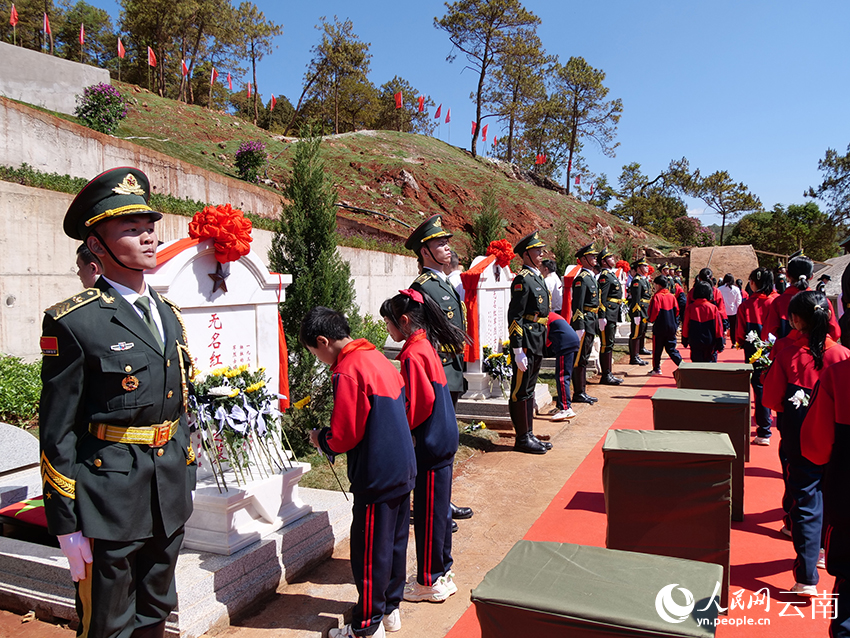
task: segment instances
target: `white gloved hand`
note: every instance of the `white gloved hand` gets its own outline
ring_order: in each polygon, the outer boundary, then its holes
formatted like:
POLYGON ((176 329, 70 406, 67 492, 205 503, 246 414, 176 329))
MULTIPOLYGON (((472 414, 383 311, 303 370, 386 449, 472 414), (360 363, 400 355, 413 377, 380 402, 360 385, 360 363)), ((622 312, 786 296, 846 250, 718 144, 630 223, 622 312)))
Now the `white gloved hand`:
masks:
POLYGON ((642 318, 639 316, 635 317, 634 317, 633 321, 635 325, 640 325, 641 321, 642 318))
POLYGON ((576 333, 580 342, 581 342, 582 339, 585 333, 585 330, 576 330, 576 333))
POLYGON ((60 548, 69 561, 72 579, 76 582, 86 579, 86 569, 85 565, 92 562, 91 544, 89 539, 83 536, 81 530, 73 533, 58 536, 60 548))
POLYGON ((513 348, 514 357, 514 361, 516 362, 518 369, 522 371, 526 371, 528 367, 528 360, 526 355, 522 348, 513 348))
POLYGON ((607 325, 607 319, 603 318, 598 319, 598 324, 600 331, 604 331, 607 325))

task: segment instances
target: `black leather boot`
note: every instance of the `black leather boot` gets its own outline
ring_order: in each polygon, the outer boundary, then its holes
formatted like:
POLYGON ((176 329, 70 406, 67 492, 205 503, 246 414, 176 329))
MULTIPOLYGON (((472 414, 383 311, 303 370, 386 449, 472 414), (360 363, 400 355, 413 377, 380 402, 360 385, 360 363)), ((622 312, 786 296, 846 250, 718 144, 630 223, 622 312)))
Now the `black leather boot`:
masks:
POLYGON ((530 437, 542 446, 548 451, 553 447, 552 443, 546 441, 542 441, 535 436, 533 432, 533 423, 534 401, 532 398, 531 400, 527 401, 527 421, 529 426, 528 431, 530 437))
POLYGON ((642 360, 638 354, 638 349, 639 339, 632 339, 629 341, 630 357, 630 365, 648 365, 648 362, 642 360))
POLYGON ((468 507, 457 507, 454 503, 450 503, 450 507, 451 515, 452 519, 457 520, 468 519, 473 516, 473 510, 468 507))
POLYGON ((642 336, 639 340, 639 345, 640 343, 638 354, 641 355, 652 355, 651 351, 647 350, 645 347, 645 341, 646 337, 642 336))
POLYGON ((585 392, 586 384, 586 367, 582 366, 574 368, 573 373, 574 392, 572 402, 575 403, 593 404, 599 400, 590 396, 585 392))
POLYGON ((619 385, 623 383, 622 379, 614 376, 612 372, 613 360, 613 352, 610 352, 600 355, 600 362, 602 370, 601 378, 599 383, 603 385, 619 385))
POLYGON ((544 454, 548 451, 544 446, 531 435, 528 420, 528 408, 526 404, 533 400, 525 400, 527 401, 509 402, 511 416, 514 426, 516 436, 515 441, 514 450, 521 452, 533 454, 544 454))

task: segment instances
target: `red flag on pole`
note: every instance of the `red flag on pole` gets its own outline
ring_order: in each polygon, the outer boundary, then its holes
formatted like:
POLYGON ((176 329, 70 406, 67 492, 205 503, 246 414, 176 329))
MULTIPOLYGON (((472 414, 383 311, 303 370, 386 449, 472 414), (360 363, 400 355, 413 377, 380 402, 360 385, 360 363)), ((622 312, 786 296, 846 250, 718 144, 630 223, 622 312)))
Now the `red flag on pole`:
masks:
POLYGON ((49 35, 51 34, 51 30, 48 16, 46 12, 44 13, 43 30, 45 34, 49 35))
POLYGON ((493 146, 496 146, 497 142, 497 138, 495 135, 493 138, 493 143, 492 141, 493 146))
POLYGON ((231 92, 232 90, 232 80, 230 72, 229 71, 227 77, 228 87, 231 92))
POLYGON ((441 103, 438 107, 435 115, 435 119, 439 119, 441 116, 441 111, 442 105, 441 103))
POLYGON ((482 141, 486 142, 487 136, 487 130, 489 125, 484 125, 482 128, 482 141))
POLYGON ((217 80, 218 76, 218 73, 214 66, 211 75, 210 84, 214 84, 217 80))
POLYGON ((118 56, 120 59, 124 58, 126 53, 123 45, 120 38, 118 38, 117 44, 117 48, 118 56))
POLYGON ((271 109, 269 110, 273 110, 275 108, 276 104, 276 100, 274 95, 272 93, 271 100, 271 109))
POLYGON ((402 92, 400 91, 394 94, 395 104, 395 108, 397 109, 401 109, 402 107, 402 92))
POLYGON ((576 185, 580 185, 581 177, 580 175, 576 175, 575 179, 575 183, 576 185))
POLYGON ((418 101, 418 109, 419 113, 424 112, 424 100, 425 100, 424 96, 419 96, 418 101))
POLYGON ((81 48, 84 44, 85 37, 84 24, 81 23, 80 31, 79 36, 79 42, 81 46, 81 48))
POLYGON ((185 60, 181 60, 182 70, 182 74, 183 76, 187 76, 189 71, 187 66, 185 62, 185 60))
POLYGON ((17 11, 14 4, 12 4, 10 20, 10 25, 14 27, 15 27, 19 20, 17 11))
POLYGON ((542 163, 541 158, 543 157, 539 154, 537 154, 535 160, 535 165, 538 165, 542 163))
POLYGON ((451 119, 451 112, 450 107, 448 110, 447 108, 447 113, 445 121, 445 123, 450 123, 451 119))
POLYGON ((594 192, 594 185, 591 185, 590 191, 590 195, 592 196, 594 192))
POLYGON ((571 172, 571 159, 568 163, 568 173, 571 172))
POLYGON ((156 67, 157 63, 155 54, 153 50, 149 45, 147 49, 148 51, 148 65, 152 67, 156 67))
POLYGON ((247 97, 250 98, 252 94, 251 91, 251 83, 247 83, 247 97))
POLYGON ((472 121, 471 126, 471 135, 475 136, 474 135, 476 134, 477 124, 475 121, 472 121))

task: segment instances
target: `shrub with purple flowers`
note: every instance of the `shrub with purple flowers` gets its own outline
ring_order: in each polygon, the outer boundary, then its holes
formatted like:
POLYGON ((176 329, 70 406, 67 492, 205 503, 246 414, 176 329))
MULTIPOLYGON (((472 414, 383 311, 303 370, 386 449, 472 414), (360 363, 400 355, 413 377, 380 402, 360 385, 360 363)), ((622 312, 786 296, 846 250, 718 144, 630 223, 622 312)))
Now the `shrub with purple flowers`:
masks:
POLYGON ((235 158, 235 165, 240 178, 253 183, 257 182, 260 169, 265 165, 266 161, 265 144, 260 141, 246 141, 241 144, 236 153, 235 158))
POLYGON ((709 229, 701 225, 698 219, 687 216, 682 216, 673 220, 673 225, 677 236, 676 239, 684 245, 688 246, 705 247, 714 245, 716 239, 714 233, 709 229))
POLYGON ((76 96, 77 104, 75 114, 83 124, 94 130, 107 134, 112 134, 118 127, 120 123, 127 115, 127 105, 123 97, 118 90, 109 84, 103 83, 98 83, 85 88, 83 94, 76 96))

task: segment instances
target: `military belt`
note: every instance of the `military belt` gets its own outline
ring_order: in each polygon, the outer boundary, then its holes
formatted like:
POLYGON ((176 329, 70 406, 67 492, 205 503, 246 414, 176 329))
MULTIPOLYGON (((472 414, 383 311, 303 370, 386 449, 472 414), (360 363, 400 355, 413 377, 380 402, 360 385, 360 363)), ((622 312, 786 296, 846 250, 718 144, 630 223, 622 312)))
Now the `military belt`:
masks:
POLYGON ((596 312, 598 311, 598 307, 596 306, 584 306, 584 311, 587 312, 596 312))
POLYGON ((523 315, 523 319, 541 324, 542 325, 548 325, 548 317, 542 317, 538 314, 531 314, 529 315, 523 315))
POLYGON ((171 440, 178 428, 179 420, 175 420, 144 427, 126 427, 102 423, 90 423, 89 432, 98 439, 111 442, 133 444, 144 444, 153 447, 161 447, 171 440))
POLYGON ((607 301, 608 302, 620 304, 624 303, 625 300, 618 298, 608 298, 607 301))

